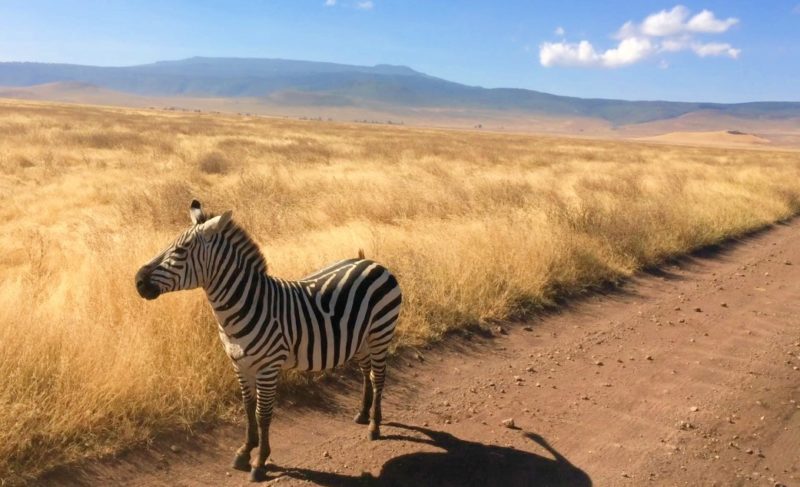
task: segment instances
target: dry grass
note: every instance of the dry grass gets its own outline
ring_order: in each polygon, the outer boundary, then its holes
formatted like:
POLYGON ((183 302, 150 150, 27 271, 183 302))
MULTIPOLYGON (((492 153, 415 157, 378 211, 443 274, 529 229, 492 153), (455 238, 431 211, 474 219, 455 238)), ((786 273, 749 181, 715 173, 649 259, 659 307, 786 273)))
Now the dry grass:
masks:
POLYGON ((691 148, 539 137, 92 108, 0 101, 0 270, 0 478, 17 483, 52 465, 118 449, 162 430, 224 415, 238 404, 235 382, 201 292, 171 294, 151 303, 140 300, 131 282, 136 269, 188 223, 187 204, 196 195, 212 210, 234 209, 234 215, 263 245, 274 275, 295 278, 330 261, 354 256, 359 248, 396 271, 406 296, 397 343, 416 344, 439 338, 450 329, 524 315, 562 296, 631 274, 635 269, 789 216, 800 210, 800 153, 691 148))

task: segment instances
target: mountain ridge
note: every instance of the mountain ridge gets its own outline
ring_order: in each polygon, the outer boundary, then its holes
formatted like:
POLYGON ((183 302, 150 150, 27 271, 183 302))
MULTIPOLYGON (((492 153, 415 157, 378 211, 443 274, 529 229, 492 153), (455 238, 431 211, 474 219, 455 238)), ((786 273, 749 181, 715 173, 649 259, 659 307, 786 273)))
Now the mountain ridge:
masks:
POLYGON ((152 96, 251 98, 268 99, 274 102, 328 106, 458 108, 521 112, 536 115, 598 118, 616 125, 636 124, 667 119, 702 110, 710 110, 743 118, 760 118, 774 120, 800 118, 800 102, 750 102, 734 104, 648 100, 623 100, 571 97, 520 88, 487 88, 467 85, 431 76, 402 65, 378 64, 373 67, 326 62, 265 58, 205 57, 199 56, 180 60, 168 60, 133 66, 97 66, 57 63, 17 62, 0 62, 0 87, 29 87, 46 83, 69 82, 84 83, 129 94, 152 96))

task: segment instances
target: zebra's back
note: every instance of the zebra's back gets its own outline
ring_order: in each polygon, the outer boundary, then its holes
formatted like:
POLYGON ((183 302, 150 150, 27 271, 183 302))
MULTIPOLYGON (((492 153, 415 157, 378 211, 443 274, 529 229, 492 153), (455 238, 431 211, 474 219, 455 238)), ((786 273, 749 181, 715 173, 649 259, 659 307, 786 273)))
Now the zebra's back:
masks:
POLYGON ((343 364, 357 354, 365 346, 381 347, 388 344, 392 337, 402 298, 398 282, 388 269, 373 261, 365 259, 348 259, 331 265, 298 281, 285 283, 293 289, 295 306, 286 312, 293 315, 284 321, 284 332, 289 354, 285 367, 303 370, 323 370, 343 364))

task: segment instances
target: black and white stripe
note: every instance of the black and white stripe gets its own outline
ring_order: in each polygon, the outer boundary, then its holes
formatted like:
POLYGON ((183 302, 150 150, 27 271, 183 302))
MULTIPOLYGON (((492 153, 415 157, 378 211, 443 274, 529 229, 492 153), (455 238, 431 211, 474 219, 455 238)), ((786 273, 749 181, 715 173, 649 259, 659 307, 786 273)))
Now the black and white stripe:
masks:
POLYGON ((370 424, 370 439, 379 436, 381 396, 384 382, 387 352, 393 336, 402 298, 396 278, 384 266, 362 257, 338 262, 296 281, 282 280, 268 275, 266 263, 257 245, 231 218, 231 212, 212 218, 206 218, 198 202, 193 201, 190 211, 194 225, 183 233, 166 249, 140 269, 136 277, 137 288, 142 297, 154 299, 163 293, 200 287, 205 290, 218 322, 220 337, 238 375, 248 417, 248 432, 245 443, 238 453, 234 467, 246 469, 251 449, 259 443, 257 421, 261 435, 259 460, 253 465, 252 477, 262 477, 265 463, 269 454, 268 429, 274 403, 277 378, 281 369, 290 369, 318 371, 335 367, 353 359, 357 361, 364 375, 363 405, 355 421, 370 424))

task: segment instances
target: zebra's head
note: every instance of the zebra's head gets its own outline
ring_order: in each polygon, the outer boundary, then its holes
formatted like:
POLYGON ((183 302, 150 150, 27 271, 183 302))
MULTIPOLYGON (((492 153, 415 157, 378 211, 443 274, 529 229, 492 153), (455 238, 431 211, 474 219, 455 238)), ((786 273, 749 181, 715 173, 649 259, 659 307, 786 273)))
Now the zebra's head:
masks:
POLYGON ((219 216, 209 217, 205 214, 199 201, 193 200, 190 206, 190 214, 192 226, 180 234, 172 243, 138 271, 135 278, 137 292, 145 299, 152 300, 164 293, 181 290, 193 289, 203 285, 207 278, 207 261, 210 251, 209 247, 216 237, 230 222, 232 212, 228 211, 219 216))

